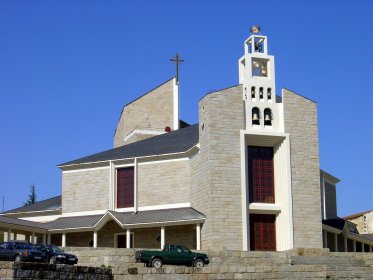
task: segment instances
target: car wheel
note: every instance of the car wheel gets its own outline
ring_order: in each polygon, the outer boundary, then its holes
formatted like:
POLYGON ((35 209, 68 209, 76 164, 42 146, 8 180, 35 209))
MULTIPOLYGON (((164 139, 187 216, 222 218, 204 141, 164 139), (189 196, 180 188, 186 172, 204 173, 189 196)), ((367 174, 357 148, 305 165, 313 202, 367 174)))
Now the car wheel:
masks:
POLYGON ((162 264, 162 260, 158 258, 156 258, 152 260, 152 267, 157 268, 161 268, 163 263, 162 264))
POLYGON ((21 262, 21 256, 17 255, 15 258, 15 262, 21 262))
POLYGON ((51 257, 49 261, 49 264, 56 264, 56 258, 55 257, 51 257))
POLYGON ((204 267, 204 261, 200 259, 196 259, 198 260, 195 260, 193 266, 196 267, 201 268, 199 267, 204 267))

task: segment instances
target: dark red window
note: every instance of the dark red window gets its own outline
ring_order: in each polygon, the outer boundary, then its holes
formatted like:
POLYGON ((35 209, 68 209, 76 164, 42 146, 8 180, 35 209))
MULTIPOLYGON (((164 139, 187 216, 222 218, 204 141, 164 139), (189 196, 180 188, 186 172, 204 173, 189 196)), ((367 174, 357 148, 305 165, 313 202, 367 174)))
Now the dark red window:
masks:
POLYGON ((134 206, 134 167, 129 167, 125 168, 117 169, 117 208, 121 208, 132 207, 134 206))
POLYGON ((248 146, 248 164, 249 186, 249 202, 270 203, 275 203, 274 186, 274 180, 273 157, 273 148, 269 147, 264 147, 248 146))
POLYGON ((276 236, 275 219, 276 219, 275 215, 255 214, 250 214, 250 250, 257 251, 276 251, 276 236))

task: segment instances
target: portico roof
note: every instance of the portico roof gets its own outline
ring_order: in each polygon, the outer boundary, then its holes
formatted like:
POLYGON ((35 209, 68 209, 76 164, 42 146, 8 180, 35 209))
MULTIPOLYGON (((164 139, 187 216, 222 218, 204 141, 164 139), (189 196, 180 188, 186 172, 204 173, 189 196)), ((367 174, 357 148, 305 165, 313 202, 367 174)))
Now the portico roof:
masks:
POLYGON ((163 225, 169 225, 188 224, 202 222, 206 219, 206 216, 193 208, 188 207, 184 208, 166 209, 134 212, 124 212, 108 211, 104 214, 98 215, 67 217, 61 217, 54 221, 47 223, 48 231, 51 232, 74 231, 95 230, 99 230, 110 220, 114 220, 117 224, 123 228, 153 227, 163 225))
POLYGON ((16 229, 29 231, 30 230, 38 232, 46 232, 48 228, 48 226, 47 225, 42 223, 25 220, 16 218, 12 218, 4 216, 0 216, 0 227, 8 228, 12 228, 16 229))

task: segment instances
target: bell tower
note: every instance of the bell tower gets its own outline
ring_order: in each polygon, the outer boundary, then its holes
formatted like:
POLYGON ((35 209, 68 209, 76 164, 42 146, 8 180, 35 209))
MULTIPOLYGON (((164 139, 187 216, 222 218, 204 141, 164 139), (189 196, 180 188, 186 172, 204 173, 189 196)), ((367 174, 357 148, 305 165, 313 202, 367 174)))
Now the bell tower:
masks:
POLYGON ((244 56, 239 59, 239 83, 243 85, 243 96, 246 106, 246 129, 268 129, 281 130, 280 125, 278 107, 276 103, 275 73, 274 56, 268 54, 268 41, 267 36, 260 35, 260 26, 252 26, 250 30, 251 34, 249 38, 244 41, 244 56))

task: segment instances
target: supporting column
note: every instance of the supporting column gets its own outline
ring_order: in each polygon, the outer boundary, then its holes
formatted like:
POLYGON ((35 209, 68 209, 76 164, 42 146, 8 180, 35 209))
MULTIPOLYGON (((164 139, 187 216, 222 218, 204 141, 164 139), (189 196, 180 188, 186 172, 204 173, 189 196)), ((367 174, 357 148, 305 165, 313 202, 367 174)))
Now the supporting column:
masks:
POLYGON ((44 232, 43 235, 42 241, 45 245, 46 241, 46 235, 44 232))
POLYGON ((131 235, 130 228, 127 228, 126 235, 126 247, 127 249, 131 248, 131 238, 130 240, 131 235))
POLYGON ((161 227, 161 249, 163 249, 165 244, 165 227, 161 227))
POLYGON ((8 228, 8 232, 7 241, 10 241, 11 239, 11 228, 8 228))
POLYGON ((335 252, 339 252, 338 247, 338 235, 336 234, 334 234, 334 242, 335 252))
POLYGON ((64 231, 62 234, 62 242, 61 246, 64 247, 66 247, 66 234, 64 231))
POLYGON ((34 244, 35 244, 35 234, 36 233, 32 232, 31 239, 31 243, 34 244))
POLYGON ((51 234, 47 234, 47 243, 50 244, 51 244, 51 234))
POLYGON ((369 246, 369 252, 373 252, 373 246, 369 246))
POLYGON ((97 231, 94 231, 93 236, 93 248, 97 248, 97 233, 98 235, 97 231))
POLYGON ((324 244, 325 248, 328 248, 327 235, 327 231, 324 230, 323 232, 324 240, 324 244))
POLYGON ((353 252, 356 252, 356 242, 357 241, 353 240, 353 252))
POLYGON ((344 251, 347 252, 348 252, 348 240, 345 236, 344 238, 344 251))
POLYGON ((361 243, 362 251, 363 252, 365 252, 364 243, 361 243))
POLYGON ((201 224, 197 224, 196 227, 196 244, 197 242, 196 246, 197 248, 195 249, 200 250, 201 250, 201 224))

